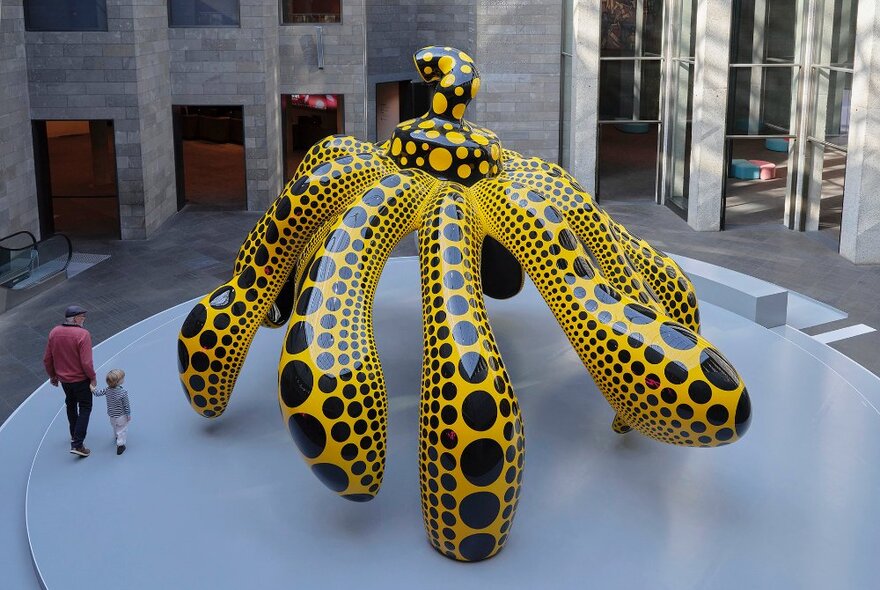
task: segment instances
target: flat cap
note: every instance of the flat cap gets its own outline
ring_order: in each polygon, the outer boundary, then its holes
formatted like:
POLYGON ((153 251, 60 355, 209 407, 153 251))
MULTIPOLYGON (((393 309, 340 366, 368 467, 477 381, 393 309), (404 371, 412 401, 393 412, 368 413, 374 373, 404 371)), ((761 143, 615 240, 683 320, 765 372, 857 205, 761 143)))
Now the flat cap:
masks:
POLYGON ((72 305, 67 307, 65 313, 65 317, 68 318, 87 313, 87 310, 77 305, 72 305))

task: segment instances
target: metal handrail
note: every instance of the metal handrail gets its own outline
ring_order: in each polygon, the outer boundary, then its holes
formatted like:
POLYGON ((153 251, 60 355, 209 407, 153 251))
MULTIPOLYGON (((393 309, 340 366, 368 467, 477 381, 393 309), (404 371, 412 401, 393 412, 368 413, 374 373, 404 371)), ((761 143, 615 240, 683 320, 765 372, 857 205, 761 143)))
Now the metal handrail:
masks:
POLYGON ((10 269, 5 276, 0 275, 0 287, 7 289, 24 289, 35 286, 60 273, 66 271, 72 259, 73 249, 72 244, 68 236, 59 233, 38 241, 28 232, 17 232, 6 238, 21 234, 28 234, 36 241, 29 246, 18 248, 8 248, 0 246, 0 248, 10 252, 20 252, 30 250, 30 255, 21 257, 26 260, 23 266, 13 269, 10 256, 10 269), (66 243, 66 255, 63 251, 60 255, 40 262, 41 246, 60 239, 66 243))
POLYGON ((11 234, 4 237, 0 239, 0 244, 5 241, 19 235, 27 235, 31 240, 31 244, 20 248, 13 248, 0 245, 0 248, 11 250, 20 250, 34 247, 38 241, 32 232, 26 230, 22 230, 11 234))

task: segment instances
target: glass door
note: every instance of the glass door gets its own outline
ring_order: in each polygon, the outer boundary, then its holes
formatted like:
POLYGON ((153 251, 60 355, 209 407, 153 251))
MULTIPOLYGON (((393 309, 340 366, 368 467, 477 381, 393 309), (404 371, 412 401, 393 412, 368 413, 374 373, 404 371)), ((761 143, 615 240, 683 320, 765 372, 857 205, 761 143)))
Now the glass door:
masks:
POLYGON ((802 123, 804 139, 803 171, 799 181, 799 198, 796 210, 796 226, 800 229, 822 232, 836 250, 839 245, 839 235, 843 202, 843 184, 846 164, 851 94, 853 75, 854 43, 857 8, 857 0, 811 0, 810 13, 813 19, 811 49, 807 55, 808 79, 802 96, 806 104, 802 123))
POLYGON ((798 90, 801 84, 803 43, 802 25, 806 0, 735 0, 732 5, 733 21, 730 56, 726 159, 727 165, 722 226, 728 228, 738 225, 790 223, 792 177, 797 151, 798 90))
POLYGON ((662 86, 662 43, 664 3, 660 0, 603 0, 602 11, 600 58, 597 196, 601 199, 642 199, 658 200, 658 154, 660 123, 660 90, 662 86))
POLYGON ((667 39, 667 69, 664 93, 666 97, 663 119, 667 122, 664 127, 662 177, 662 202, 686 219, 687 215, 690 166, 693 89, 697 0, 675 0, 671 3, 669 15, 671 25, 667 39))

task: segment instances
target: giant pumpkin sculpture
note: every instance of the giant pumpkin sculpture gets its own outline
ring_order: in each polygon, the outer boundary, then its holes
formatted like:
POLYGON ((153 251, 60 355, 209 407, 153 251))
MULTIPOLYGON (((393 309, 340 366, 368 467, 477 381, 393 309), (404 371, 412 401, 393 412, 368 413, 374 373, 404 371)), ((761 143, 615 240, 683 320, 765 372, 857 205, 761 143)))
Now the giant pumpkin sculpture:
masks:
POLYGON ((745 433, 750 421, 750 398, 736 370, 699 333, 699 314, 693 287, 674 261, 612 220, 561 167, 503 149, 494 133, 463 120, 466 105, 479 93, 480 77, 470 56, 450 47, 429 47, 416 52, 415 63, 422 78, 435 86, 429 113, 398 125, 390 141, 377 145, 342 136, 328 137, 310 149, 295 177, 248 236, 237 257, 233 278, 202 299, 183 323, 178 344, 180 377, 189 402, 198 413, 214 419, 224 412, 257 326, 279 327, 290 320, 279 370, 279 401, 286 425, 314 474, 331 489, 350 501, 370 501, 381 487, 386 449, 387 396, 372 327, 372 298, 383 267, 393 247, 410 232, 418 230, 423 303, 424 346, 419 451, 422 509, 430 544, 450 558, 469 561, 491 557, 504 546, 516 511, 525 454, 523 419, 485 312, 483 296, 509 297, 520 291, 525 268, 615 413, 612 428, 621 434, 633 429, 667 444, 713 446, 734 442, 745 433))

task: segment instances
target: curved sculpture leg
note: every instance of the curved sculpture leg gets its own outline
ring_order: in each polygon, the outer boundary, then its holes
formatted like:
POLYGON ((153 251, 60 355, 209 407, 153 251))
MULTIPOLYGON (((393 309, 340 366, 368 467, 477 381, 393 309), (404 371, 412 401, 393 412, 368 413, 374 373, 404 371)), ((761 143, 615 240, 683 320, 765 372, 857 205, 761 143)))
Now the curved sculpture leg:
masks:
POLYGON ((481 292, 478 247, 484 235, 474 211, 454 184, 431 202, 419 233, 425 346, 420 416, 420 450, 419 455, 422 508, 428 539, 437 550, 457 560, 474 561, 490 557, 503 547, 517 508, 524 456, 524 436, 519 408, 488 322, 481 292))
POLYGON ((292 437, 316 476, 333 491, 350 500, 363 501, 371 499, 379 491, 383 477, 386 443, 387 397, 379 356, 375 346, 372 322, 372 301, 382 269, 392 249, 402 237, 414 229, 423 194, 430 184, 416 185, 409 170, 384 176, 329 226, 327 237, 303 269, 302 288, 297 297, 279 366, 279 400, 283 417, 292 437))
POLYGON ((580 243, 565 237, 572 232, 559 211, 534 191, 512 181, 482 183, 474 188, 483 218, 493 220, 507 219, 522 220, 512 224, 494 223, 487 229, 517 256, 548 304, 598 386, 617 413, 619 420, 648 436, 668 443, 692 446, 714 446, 731 443, 746 431, 750 416, 749 397, 740 377, 726 359, 698 334, 620 293, 595 271, 580 243), (531 251, 548 252, 549 261, 531 256, 531 251), (540 224, 541 232, 533 231, 540 224))
POLYGON ((522 268, 516 258, 507 251, 502 245, 492 238, 487 236, 483 241, 480 260, 482 281, 482 290, 485 295, 494 299, 507 299, 513 297, 521 291, 524 284, 524 274, 522 268))

